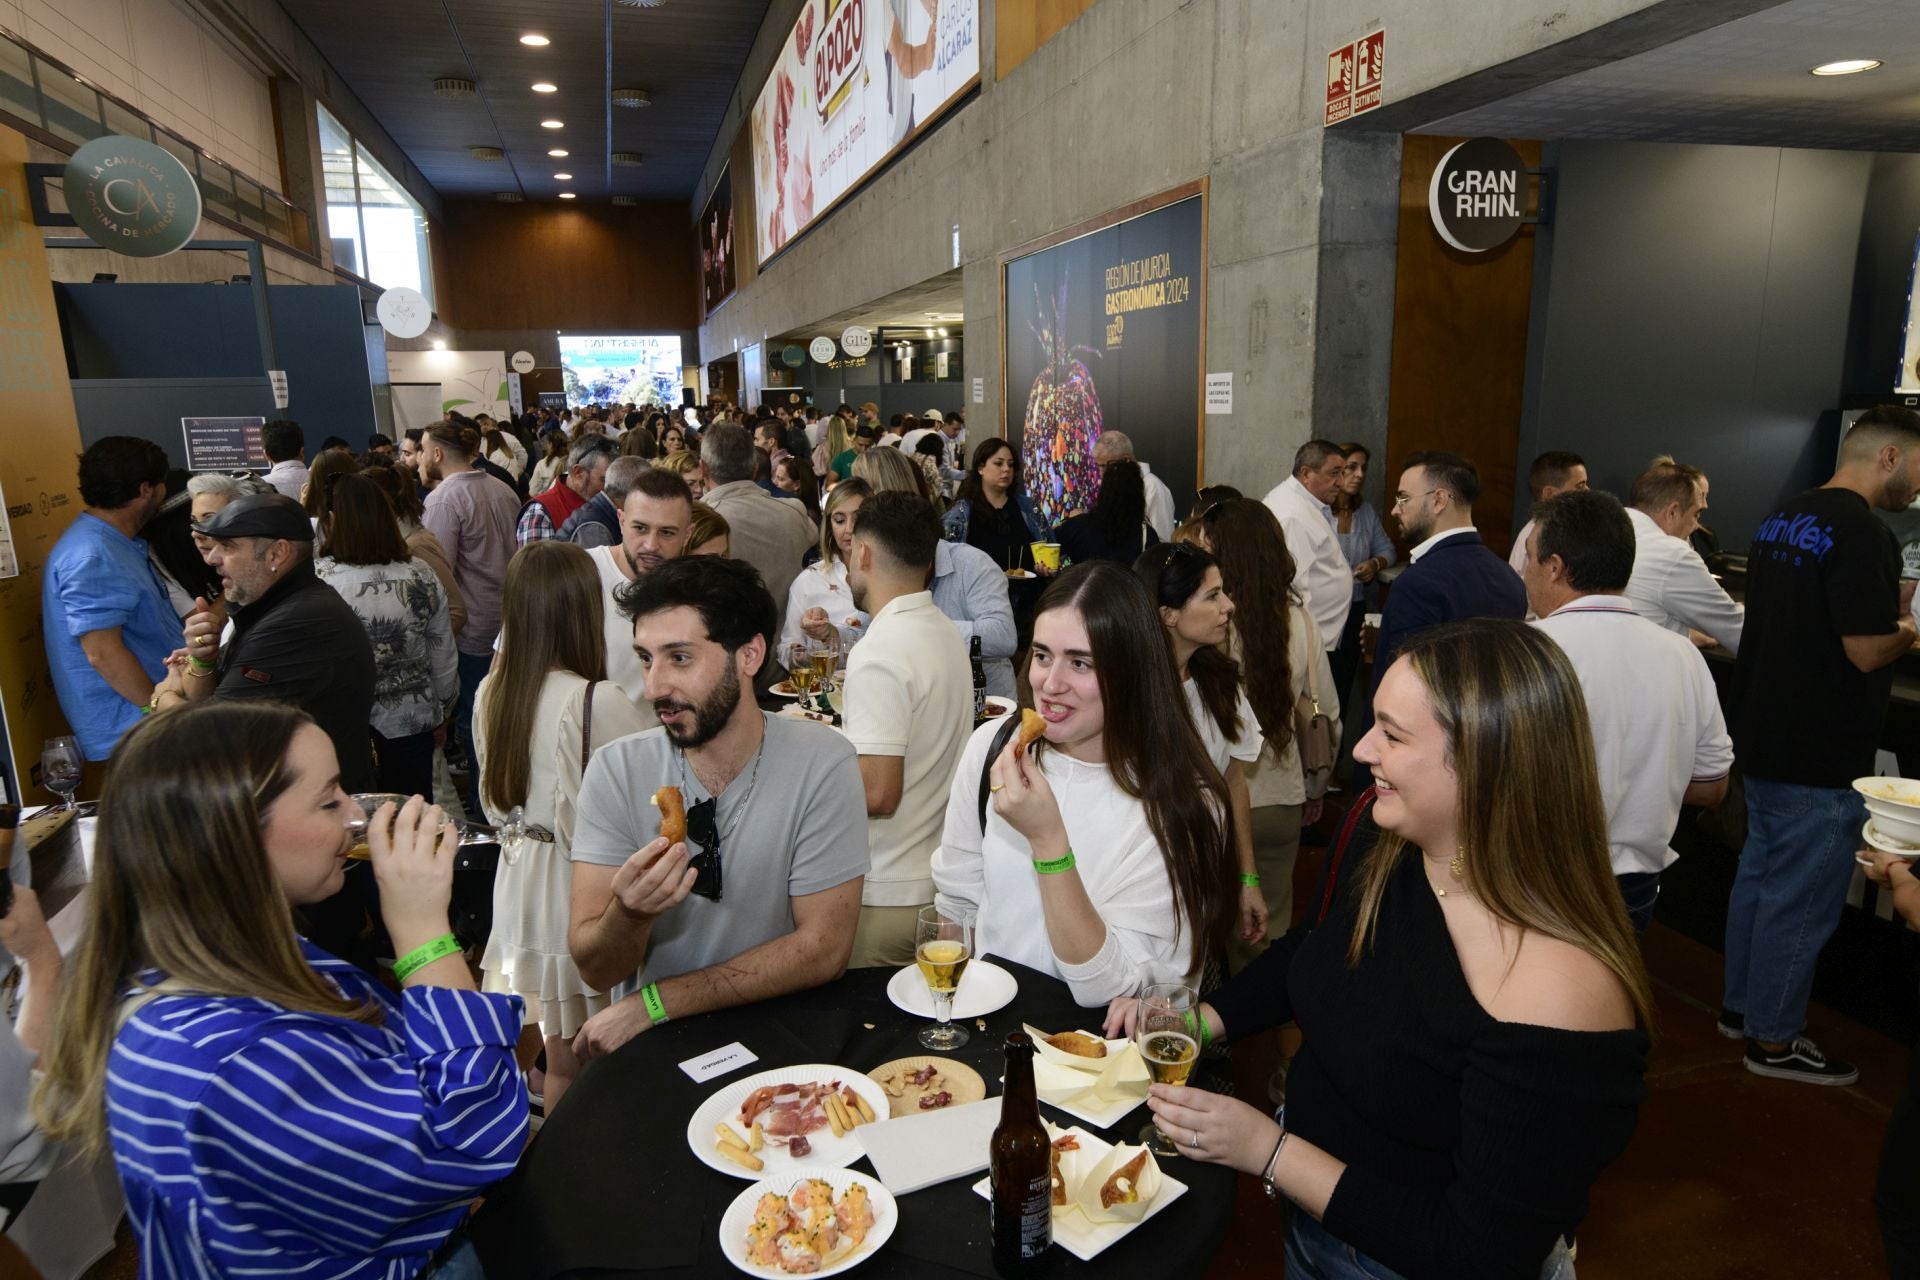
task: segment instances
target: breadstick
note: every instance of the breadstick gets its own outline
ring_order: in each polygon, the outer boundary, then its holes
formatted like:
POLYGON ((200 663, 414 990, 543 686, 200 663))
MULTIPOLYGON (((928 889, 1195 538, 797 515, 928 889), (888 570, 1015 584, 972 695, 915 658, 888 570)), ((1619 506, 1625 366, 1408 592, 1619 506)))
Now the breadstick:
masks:
POLYGON ((728 1143, 717 1144, 717 1153, 728 1160, 751 1171, 758 1172, 764 1168, 764 1163, 760 1158, 743 1149, 728 1143))
POLYGON ((736 1147, 743 1151, 749 1150, 748 1141, 740 1137, 738 1133, 725 1123, 721 1123, 716 1126, 716 1136, 721 1143, 736 1147))
POLYGON ((838 1105, 838 1098, 830 1093, 825 1100, 824 1108, 834 1137, 840 1138, 845 1136, 846 1130, 838 1105))
POLYGON ((764 1142, 764 1136, 763 1127, 759 1122, 755 1122, 751 1127, 749 1135, 748 1150, 756 1153, 761 1150, 764 1142))
POLYGON ((876 1123, 877 1116, 871 1105, 862 1095, 855 1093, 854 1098, 863 1123, 876 1123))
POLYGON ((655 791, 651 801, 660 811, 660 835, 668 841, 669 846, 684 842, 687 830, 684 802, 679 786, 664 786, 655 791))

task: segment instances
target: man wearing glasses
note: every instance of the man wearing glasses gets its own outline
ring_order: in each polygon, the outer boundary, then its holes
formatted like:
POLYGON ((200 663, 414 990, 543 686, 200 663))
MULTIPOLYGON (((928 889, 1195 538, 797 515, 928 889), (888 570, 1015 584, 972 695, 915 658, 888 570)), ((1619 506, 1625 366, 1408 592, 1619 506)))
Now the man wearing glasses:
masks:
POLYGON ((574 1046, 583 1059, 607 1053, 661 1021, 772 998, 835 980, 847 967, 869 861, 866 796, 854 749, 845 738, 822 725, 764 714, 753 700, 754 677, 768 660, 776 629, 777 609, 759 574, 743 560, 704 557, 666 561, 619 592, 620 610, 632 621, 634 649, 645 672, 644 694, 661 726, 614 742, 595 754, 581 785, 570 850, 573 868, 568 946, 587 984, 612 992, 617 1001, 585 1023, 574 1046), (661 813, 650 801, 662 786, 678 786, 687 809, 687 839, 671 846, 659 836, 661 813))

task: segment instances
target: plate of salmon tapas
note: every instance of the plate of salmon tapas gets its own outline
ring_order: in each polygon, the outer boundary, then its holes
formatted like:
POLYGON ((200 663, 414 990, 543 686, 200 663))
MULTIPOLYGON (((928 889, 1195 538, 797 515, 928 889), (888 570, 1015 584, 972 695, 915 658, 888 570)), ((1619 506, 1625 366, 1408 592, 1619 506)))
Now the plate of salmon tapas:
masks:
POLYGON ((814 1063, 770 1070, 728 1084, 711 1095, 695 1112, 687 1127, 687 1140, 694 1154, 715 1171, 751 1180, 788 1180, 847 1166, 865 1154, 858 1131, 867 1124, 886 1122, 890 1115, 889 1100, 882 1086, 854 1069, 814 1063))
POLYGON ((886 1243, 899 1219, 893 1196, 874 1179, 842 1169, 828 1169, 812 1175, 759 1181, 736 1197, 722 1217, 719 1230, 722 1252, 740 1269, 756 1276, 776 1278, 803 1274, 818 1277, 838 1275, 873 1256, 886 1243))

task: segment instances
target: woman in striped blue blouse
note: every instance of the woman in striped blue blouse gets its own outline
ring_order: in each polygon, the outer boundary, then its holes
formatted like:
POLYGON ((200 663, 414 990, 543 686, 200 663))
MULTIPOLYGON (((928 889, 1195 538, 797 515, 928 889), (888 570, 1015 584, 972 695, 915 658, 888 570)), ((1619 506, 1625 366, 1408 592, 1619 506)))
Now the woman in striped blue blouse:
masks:
POLYGON ((296 936, 289 908, 322 900, 340 889, 355 807, 343 790, 331 741, 303 713, 270 703, 218 702, 150 716, 119 744, 102 801, 87 937, 74 960, 67 1000, 58 1015, 37 1104, 47 1131, 88 1152, 110 1139, 146 1276, 459 1277, 480 1275, 470 1248, 446 1245, 474 1196, 511 1170, 524 1144, 528 1104, 513 1053, 523 1019, 519 998, 479 993, 447 926, 455 836, 419 797, 376 814, 369 833, 372 862, 402 990, 397 1000, 363 973, 296 936))

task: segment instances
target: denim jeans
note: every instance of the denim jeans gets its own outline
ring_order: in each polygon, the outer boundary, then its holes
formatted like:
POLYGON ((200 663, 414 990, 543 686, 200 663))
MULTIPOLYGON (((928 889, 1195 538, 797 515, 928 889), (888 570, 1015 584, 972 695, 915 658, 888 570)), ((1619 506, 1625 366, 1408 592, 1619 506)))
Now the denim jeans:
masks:
POLYGON ((1659 894, 1661 872, 1622 873, 1615 876, 1635 934, 1643 934, 1651 923, 1659 894))
POLYGON ((485 1274, 471 1241, 463 1240, 437 1265, 422 1273, 418 1280, 485 1280, 485 1274))
POLYGON ((472 724, 477 686, 489 672, 493 654, 471 655, 461 651, 457 659, 459 691, 454 713, 455 728, 468 757, 469 781, 461 797, 468 815, 476 820, 483 820, 478 794, 480 769, 473 743, 472 724))
POLYGON ((1730 897, 1726 937, 1724 1008, 1744 1014, 1747 1037, 1769 1043, 1787 1043, 1803 1031, 1817 957, 1839 922, 1866 816, 1863 799, 1851 789, 1818 788, 1749 777, 1745 781, 1749 830, 1730 897))
MULTIPOLYGON (((1295 1209, 1284 1251, 1286 1280, 1402 1280, 1400 1275, 1339 1239, 1303 1210, 1295 1209)), ((1575 1271, 1569 1247, 1564 1240, 1557 1243, 1542 1267, 1539 1280, 1575 1280, 1575 1271)))

